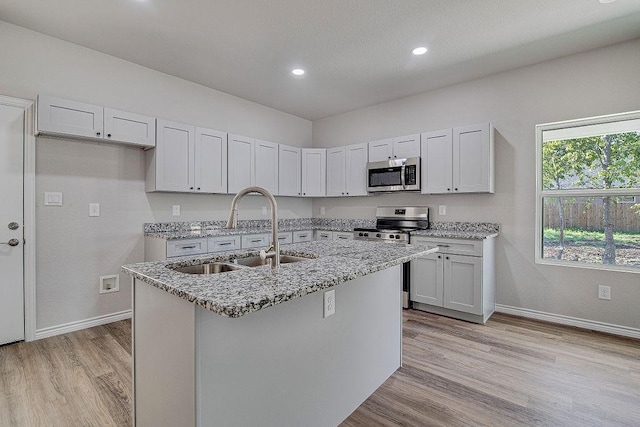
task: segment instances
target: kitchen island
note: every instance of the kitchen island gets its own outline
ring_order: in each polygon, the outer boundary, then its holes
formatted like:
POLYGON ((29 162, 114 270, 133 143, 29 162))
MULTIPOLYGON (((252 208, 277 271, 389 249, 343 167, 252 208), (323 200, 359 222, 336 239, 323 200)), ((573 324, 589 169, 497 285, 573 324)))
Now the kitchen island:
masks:
POLYGON ((244 268, 224 273, 204 275, 177 272, 177 268, 257 255, 251 251, 234 252, 125 266, 123 270, 133 276, 134 408, 136 426, 193 425, 329 426, 339 424, 391 375, 401 364, 402 317, 401 312, 401 264, 438 250, 422 246, 355 241, 325 241, 282 245, 282 253, 311 259, 282 265, 277 272, 267 266, 244 268), (335 314, 324 318, 324 293, 335 289, 335 314))

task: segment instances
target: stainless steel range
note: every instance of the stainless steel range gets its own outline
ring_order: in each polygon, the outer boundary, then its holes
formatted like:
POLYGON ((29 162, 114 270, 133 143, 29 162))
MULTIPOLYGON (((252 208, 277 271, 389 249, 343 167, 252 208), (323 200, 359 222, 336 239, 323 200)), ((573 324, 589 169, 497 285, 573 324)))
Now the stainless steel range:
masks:
POLYGON ((378 240, 383 241, 409 243, 409 232, 416 230, 429 228, 429 208, 422 206, 403 207, 387 206, 376 208, 376 229, 354 228, 354 239, 361 240, 378 240))
MULTIPOLYGON (((429 228, 429 208, 424 206, 401 207, 389 206, 376 208, 376 229, 354 228, 354 239, 396 243, 410 243, 410 232, 412 231, 429 228)), ((409 308, 409 296, 410 280, 409 262, 403 265, 403 292, 402 299, 404 308, 409 308)))

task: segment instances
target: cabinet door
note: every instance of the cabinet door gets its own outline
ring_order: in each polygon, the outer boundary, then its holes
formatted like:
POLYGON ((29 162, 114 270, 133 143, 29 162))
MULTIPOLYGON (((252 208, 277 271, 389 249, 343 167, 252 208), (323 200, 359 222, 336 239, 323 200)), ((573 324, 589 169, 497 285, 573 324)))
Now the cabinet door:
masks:
POLYGON ((415 259, 410 262, 410 300, 413 301, 436 306, 443 307, 443 288, 444 284, 443 255, 434 253, 427 256, 415 259))
POLYGON ((172 240, 168 240, 166 244, 167 246, 167 258, 172 257, 195 255, 207 253, 207 238, 202 238, 200 239, 190 239, 172 240))
POLYGON ((310 197, 318 197, 326 195, 326 149, 302 149, 302 188, 303 196, 310 197))
POLYGON ((178 123, 157 119, 157 144, 155 150, 156 191, 171 191, 188 192, 194 190, 194 156, 195 126, 178 123))
POLYGON ((453 133, 453 186, 454 192, 494 192, 493 138, 493 127, 488 123, 476 125, 454 128, 453 133))
POLYGON ((227 193, 227 133, 198 127, 195 132, 195 148, 194 153, 195 173, 194 182, 196 191, 207 193, 227 193))
POLYGON ((279 153, 278 144, 276 143, 255 139, 255 185, 264 188, 273 194, 278 194, 278 163, 279 153))
POLYGON ((353 232, 347 232, 333 231, 332 236, 333 240, 353 240, 353 232))
POLYGON ((413 134, 400 137, 393 138, 393 158, 403 158, 420 157, 420 134, 413 134))
POLYGON ((341 196, 345 195, 345 147, 327 149, 327 181, 326 192, 327 196, 341 196))
POLYGON ((368 156, 369 162, 385 161, 391 159, 393 155, 393 139, 389 138, 387 139, 377 140, 368 143, 368 156))
POLYGON ((279 147, 279 160, 278 165, 279 171, 278 178, 279 182, 278 189, 278 194, 285 196, 301 196, 301 149, 280 144, 279 147))
POLYGON ((156 129, 155 122, 155 118, 108 108, 104 108, 104 139, 114 141, 123 142, 148 148, 153 148, 155 145, 155 133, 156 129))
POLYGON ((235 250, 241 249, 241 235, 231 235, 229 236, 225 236, 213 237, 208 239, 208 253, 217 252, 235 250))
POLYGON ((421 192, 425 194, 432 194, 449 193, 453 190, 452 173, 453 156, 452 151, 453 146, 452 133, 452 129, 447 129, 440 131, 423 133, 421 137, 421 143, 422 161, 421 165, 422 187, 421 192))
POLYGON ((306 230, 302 231, 294 231, 293 234, 293 243, 308 242, 313 240, 313 231, 309 230, 306 230))
POLYGON ((241 245, 242 249, 246 249, 262 247, 267 247, 270 245, 271 235, 269 234, 256 234, 252 235, 241 235, 241 245))
POLYGON ((330 231, 316 230, 315 233, 315 240, 332 240, 332 232, 330 231))
POLYGON ((444 297, 443 306, 446 308, 478 315, 483 315, 482 304, 482 257, 477 257, 443 254, 444 260, 444 297))
POLYGON ((368 148, 366 143, 365 143, 346 146, 346 169, 345 173, 346 179, 345 188, 348 196, 358 196, 367 195, 367 173, 366 168, 368 160, 368 148))
POLYGON ((67 100, 46 96, 38 95, 37 106, 38 132, 45 132, 63 134, 73 136, 100 139, 103 139, 103 107, 94 105, 67 100))
POLYGON ((241 190, 255 185, 255 152, 254 139, 238 135, 228 134, 228 192, 233 194, 241 190))
MULTIPOLYGON (((278 240, 280 244, 288 244, 293 243, 293 237, 292 232, 279 232, 278 235, 278 240)), ((272 243, 270 237, 269 241, 272 243)))

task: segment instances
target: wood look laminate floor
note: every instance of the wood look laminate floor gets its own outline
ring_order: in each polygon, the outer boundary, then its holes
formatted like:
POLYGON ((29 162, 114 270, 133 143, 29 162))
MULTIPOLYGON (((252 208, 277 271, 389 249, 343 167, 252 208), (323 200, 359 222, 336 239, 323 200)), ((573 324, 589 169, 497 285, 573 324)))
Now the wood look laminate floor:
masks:
MULTIPOLYGON (((345 421, 341 426, 452 426, 461 425, 514 426, 640 426, 640 341, 495 313, 485 327, 416 311, 404 311, 404 365, 345 421)), ((29 343, 0 346, 0 426, 131 426, 131 354, 130 320, 115 323, 29 343)))

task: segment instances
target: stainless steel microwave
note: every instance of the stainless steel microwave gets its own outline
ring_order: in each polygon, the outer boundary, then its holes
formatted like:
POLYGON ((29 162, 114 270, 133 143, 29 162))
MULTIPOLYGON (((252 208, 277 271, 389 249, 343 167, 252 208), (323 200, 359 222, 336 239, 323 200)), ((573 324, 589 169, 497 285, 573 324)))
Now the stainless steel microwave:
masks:
POLYGON ((420 157, 414 157, 403 159, 395 159, 377 162, 369 162, 367 165, 367 192, 415 191, 420 190, 420 157))

